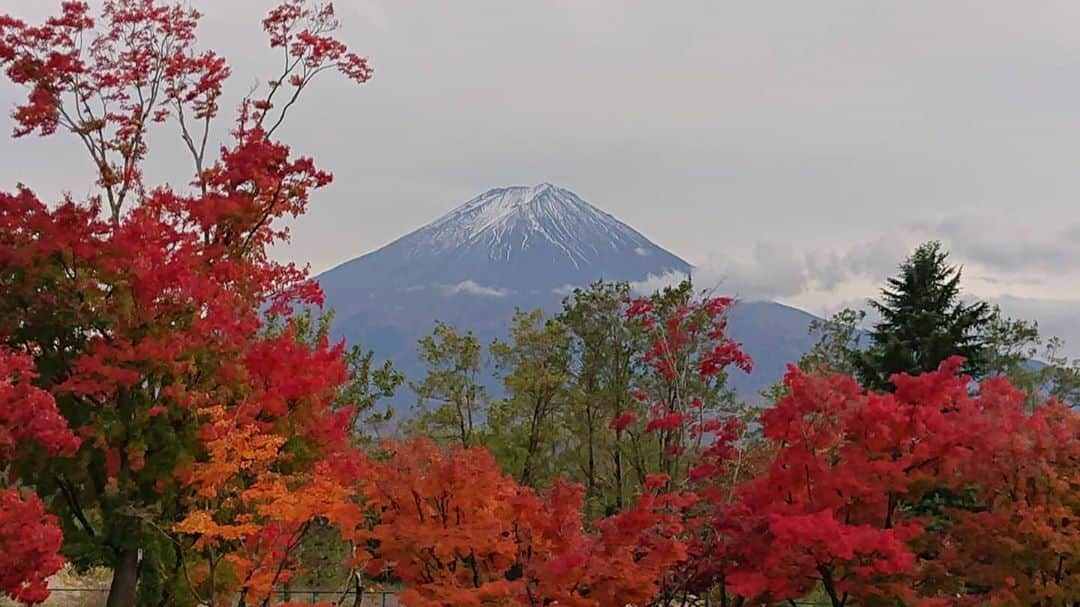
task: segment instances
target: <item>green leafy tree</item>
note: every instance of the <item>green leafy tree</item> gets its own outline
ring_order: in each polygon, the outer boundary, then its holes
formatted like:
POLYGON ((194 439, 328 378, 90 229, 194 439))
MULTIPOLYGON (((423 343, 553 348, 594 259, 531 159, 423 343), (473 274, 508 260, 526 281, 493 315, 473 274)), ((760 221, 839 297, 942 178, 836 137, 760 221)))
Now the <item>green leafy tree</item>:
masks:
POLYGON ((933 371, 950 356, 959 355, 966 359, 964 372, 978 379, 986 374, 986 346, 984 331, 991 319, 992 311, 984 301, 966 305, 960 301, 961 270, 947 263, 948 254, 937 241, 921 244, 900 267, 899 275, 888 279, 880 301, 871 301, 870 305, 882 316, 869 335, 869 348, 855 356, 854 366, 865 387, 889 392, 892 388, 891 375, 902 372, 916 374, 933 371))
POLYGON ((1058 337, 1045 338, 1040 334, 1038 323, 1005 317, 996 306, 984 331, 984 340, 987 345, 986 356, 986 373, 991 376, 1003 376, 1027 394, 1027 405, 1032 408, 1052 397, 1073 406, 1080 404, 1080 361, 1071 360, 1063 354, 1064 342, 1058 337))
POLYGON ((460 333, 452 326, 439 321, 431 334, 419 341, 419 359, 427 367, 426 377, 418 384, 409 384, 417 395, 416 414, 407 428, 415 432, 428 435, 442 442, 457 442, 466 447, 476 443, 476 428, 483 420, 488 401, 486 391, 480 381, 483 359, 483 348, 472 332, 460 333))
POLYGON ((827 319, 815 319, 808 325, 810 334, 818 336, 818 340, 810 350, 801 357, 798 363, 799 368, 808 371, 825 371, 850 375, 855 373, 855 356, 859 351, 859 345, 862 335, 859 327, 865 318, 865 312, 846 308, 827 319))
POLYGON ((549 480, 556 474, 551 464, 558 455, 558 421, 568 402, 570 379, 570 336, 566 326, 556 319, 546 319, 541 309, 528 312, 517 310, 512 320, 509 341, 494 340, 490 347, 491 355, 506 392, 506 398, 499 408, 498 423, 502 432, 510 432, 524 439, 520 468, 514 471, 523 485, 536 486, 549 480))
POLYGON ((1047 391, 1050 396, 1074 407, 1080 406, 1080 359, 1069 359, 1063 352, 1065 343, 1060 338, 1052 337, 1046 341, 1042 359, 1048 365, 1043 369, 1044 379, 1040 384, 1047 391))
POLYGON ((607 283, 599 281, 584 289, 577 289, 565 299, 559 319, 570 331, 572 354, 572 389, 565 423, 572 440, 573 473, 580 473, 590 515, 622 509, 625 503, 627 434, 624 428, 610 423, 629 412, 639 413, 640 405, 631 394, 635 378, 642 372, 639 353, 644 350, 643 333, 626 320, 626 309, 631 296, 628 283, 607 283))

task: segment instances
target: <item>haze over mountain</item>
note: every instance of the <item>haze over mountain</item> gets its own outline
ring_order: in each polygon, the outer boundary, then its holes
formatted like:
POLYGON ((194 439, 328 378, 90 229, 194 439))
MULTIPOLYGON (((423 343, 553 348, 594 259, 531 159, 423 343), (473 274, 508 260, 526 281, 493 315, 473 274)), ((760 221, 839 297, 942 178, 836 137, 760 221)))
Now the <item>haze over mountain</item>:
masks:
MULTIPOLYGON (((334 332, 375 351, 378 358, 389 358, 417 380, 421 371, 416 358, 417 340, 432 329, 437 319, 474 332, 485 343, 503 334, 516 307, 554 311, 573 288, 601 280, 645 284, 663 276, 689 275, 692 265, 647 239, 644 235, 566 189, 545 183, 530 187, 520 186, 492 189, 468 201, 437 220, 377 250, 344 263, 317 277, 335 314, 334 332)), ((812 343, 806 329, 813 315, 773 302, 741 302, 732 313, 730 332, 756 360, 753 376, 734 378, 743 396, 753 397, 758 389, 780 377, 786 363, 797 359, 812 343)))

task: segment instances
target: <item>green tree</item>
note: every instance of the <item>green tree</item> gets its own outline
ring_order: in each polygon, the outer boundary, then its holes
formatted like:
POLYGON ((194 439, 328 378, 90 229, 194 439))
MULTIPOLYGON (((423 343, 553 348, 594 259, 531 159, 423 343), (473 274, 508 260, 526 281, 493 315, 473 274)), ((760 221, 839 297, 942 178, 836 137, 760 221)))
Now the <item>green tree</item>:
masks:
POLYGON ((518 479, 523 485, 536 486, 554 477, 553 460, 558 457, 558 418, 568 402, 570 373, 570 339, 566 326, 556 319, 546 319, 541 309, 527 312, 517 310, 513 318, 508 341, 494 340, 489 349, 506 392, 505 400, 500 406, 497 420, 501 431, 519 434, 524 440, 518 479), (540 461, 544 453, 550 453, 546 467, 540 461))
POLYGON ((985 329, 983 339, 987 345, 986 356, 986 371, 988 376, 1005 376, 1012 384, 1026 393, 1028 406, 1033 407, 1052 397, 1073 406, 1080 404, 1080 361, 1070 360, 1063 354, 1064 342, 1058 337, 1045 338, 1040 334, 1038 323, 1005 317, 996 306, 985 329))
POLYGON ((964 372, 978 379, 986 374, 986 346, 984 331, 991 319, 991 309, 984 301, 966 305, 960 301, 961 269, 947 263, 948 254, 937 241, 921 244, 900 267, 900 275, 888 279, 880 301, 871 301, 869 305, 882 316, 869 335, 869 348, 855 356, 854 366, 863 385, 869 388, 886 391, 892 390, 890 378, 893 374, 903 372, 914 374, 936 370, 941 362, 954 355, 963 356, 966 360, 964 372))
POLYGON ((580 471, 590 515, 597 516, 604 512, 622 509, 625 502, 627 433, 622 426, 611 427, 609 423, 626 413, 641 408, 631 394, 635 379, 641 371, 639 354, 643 349, 643 333, 626 320, 626 307, 631 298, 629 285, 625 283, 607 283, 599 281, 584 289, 577 289, 565 299, 559 319, 570 331, 572 354, 572 386, 566 426, 572 438, 574 472, 580 471))
POLYGON ((482 371, 483 348, 472 332, 460 333, 452 326, 439 321, 431 334, 419 341, 419 357, 427 369, 425 379, 419 384, 409 383, 417 395, 416 414, 408 428, 412 431, 428 435, 439 441, 455 441, 466 447, 474 444, 476 427, 483 419, 487 406, 487 394, 479 379, 482 371))
POLYGON ((810 322, 808 329, 809 333, 818 336, 818 340, 800 359, 798 363, 799 368, 808 371, 825 371, 852 375, 856 373, 855 363, 862 335, 859 327, 866 315, 864 311, 858 311, 846 308, 826 319, 815 319, 810 322))

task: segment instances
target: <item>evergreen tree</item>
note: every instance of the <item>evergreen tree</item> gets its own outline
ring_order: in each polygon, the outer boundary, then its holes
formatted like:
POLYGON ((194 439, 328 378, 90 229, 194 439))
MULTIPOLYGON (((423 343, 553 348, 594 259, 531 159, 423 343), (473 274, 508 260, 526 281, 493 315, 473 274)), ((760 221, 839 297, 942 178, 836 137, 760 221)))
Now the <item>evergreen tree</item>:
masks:
POLYGON ((961 270, 947 263, 948 253, 938 241, 922 244, 900 267, 900 274, 888 280, 880 301, 871 301, 871 306, 882 316, 870 334, 870 346, 866 351, 854 354, 854 366, 864 386, 879 390, 892 390, 890 376, 903 372, 914 374, 936 370, 940 363, 951 356, 960 355, 966 359, 964 372, 978 378, 985 375, 986 349, 984 331, 991 319, 992 311, 984 301, 968 305, 959 301, 961 270))

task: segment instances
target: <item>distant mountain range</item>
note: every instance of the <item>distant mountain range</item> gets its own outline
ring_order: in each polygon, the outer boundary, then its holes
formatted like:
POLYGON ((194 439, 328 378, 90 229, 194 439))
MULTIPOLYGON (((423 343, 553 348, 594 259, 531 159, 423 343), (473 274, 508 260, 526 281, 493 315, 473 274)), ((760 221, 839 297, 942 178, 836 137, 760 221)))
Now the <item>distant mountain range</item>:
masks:
MULTIPOLYGON (((335 313, 334 332, 375 352, 378 358, 390 358, 411 377, 419 379, 421 370, 416 357, 417 339, 430 332, 438 319, 464 330, 472 330, 485 343, 504 333, 515 308, 558 310, 564 297, 574 288, 600 280, 638 282, 675 273, 690 274, 692 265, 652 242, 631 227, 595 207, 568 190, 546 183, 530 187, 509 187, 489 190, 427 225, 375 251, 344 263, 316 277, 335 313)), ((733 378, 737 391, 747 399, 782 376, 786 363, 795 360, 813 344, 807 328, 814 316, 774 302, 741 302, 731 312, 730 333, 756 361, 753 374, 733 378)))

